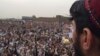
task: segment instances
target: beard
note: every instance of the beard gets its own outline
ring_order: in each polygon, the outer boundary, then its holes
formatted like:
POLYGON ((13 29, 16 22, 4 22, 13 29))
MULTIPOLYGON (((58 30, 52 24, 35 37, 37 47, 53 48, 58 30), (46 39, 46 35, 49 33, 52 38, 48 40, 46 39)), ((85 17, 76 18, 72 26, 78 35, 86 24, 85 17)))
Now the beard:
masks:
POLYGON ((84 56, 81 49, 80 42, 80 37, 78 37, 75 39, 75 43, 74 41, 73 45, 75 53, 75 56, 84 56))

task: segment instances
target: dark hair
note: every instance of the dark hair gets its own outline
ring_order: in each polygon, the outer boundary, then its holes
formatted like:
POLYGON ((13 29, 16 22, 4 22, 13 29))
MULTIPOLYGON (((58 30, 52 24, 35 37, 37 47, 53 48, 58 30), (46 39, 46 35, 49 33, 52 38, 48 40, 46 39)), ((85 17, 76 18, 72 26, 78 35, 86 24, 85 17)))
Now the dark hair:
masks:
POLYGON ((76 32, 79 34, 81 34, 83 30, 83 28, 89 28, 94 35, 98 37, 100 37, 100 32, 99 34, 100 30, 100 29, 97 29, 94 24, 92 24, 89 18, 89 16, 90 16, 88 12, 85 8, 84 1, 82 0, 78 1, 76 1, 72 6, 70 9, 70 13, 72 17, 72 20, 74 20, 76 24, 76 32))

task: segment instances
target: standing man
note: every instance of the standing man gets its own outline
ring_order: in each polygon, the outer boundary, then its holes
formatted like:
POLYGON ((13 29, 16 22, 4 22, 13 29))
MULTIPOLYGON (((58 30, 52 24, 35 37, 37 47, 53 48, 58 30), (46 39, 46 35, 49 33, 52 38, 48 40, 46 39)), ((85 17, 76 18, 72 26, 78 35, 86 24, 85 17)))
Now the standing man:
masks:
POLYGON ((73 40, 73 44, 75 51, 75 56, 100 56, 100 0, 79 0, 75 2, 70 9, 70 13, 72 17, 71 21, 72 19, 72 24, 73 32, 72 30, 73 40))

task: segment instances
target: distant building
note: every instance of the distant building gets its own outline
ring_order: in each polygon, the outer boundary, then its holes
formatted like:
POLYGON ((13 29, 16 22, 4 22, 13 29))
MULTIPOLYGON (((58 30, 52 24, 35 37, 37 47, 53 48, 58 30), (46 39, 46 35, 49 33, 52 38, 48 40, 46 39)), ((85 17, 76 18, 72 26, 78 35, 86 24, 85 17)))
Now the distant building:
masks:
POLYGON ((60 22, 68 22, 68 17, 60 16, 62 15, 58 15, 55 17, 42 17, 36 18, 36 16, 28 17, 30 16, 22 16, 22 20, 31 20, 36 21, 40 21, 53 22, 57 21, 60 22))
POLYGON ((22 20, 32 20, 32 17, 26 16, 22 16, 22 20))
POLYGON ((32 16, 22 16, 22 20, 29 20, 36 19, 36 16, 34 15, 32 16))

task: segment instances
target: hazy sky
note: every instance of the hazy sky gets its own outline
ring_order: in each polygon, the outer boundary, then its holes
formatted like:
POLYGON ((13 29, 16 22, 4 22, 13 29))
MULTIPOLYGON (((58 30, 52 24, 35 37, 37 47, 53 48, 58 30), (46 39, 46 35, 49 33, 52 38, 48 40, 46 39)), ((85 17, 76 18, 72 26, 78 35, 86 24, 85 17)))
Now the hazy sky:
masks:
POLYGON ((70 7, 75 0, 0 0, 0 18, 13 18, 11 17, 17 18, 21 18, 21 16, 29 16, 36 15, 38 17, 46 17, 44 16, 48 17, 52 17, 58 15, 65 15, 63 16, 69 15, 69 11, 70 7))

